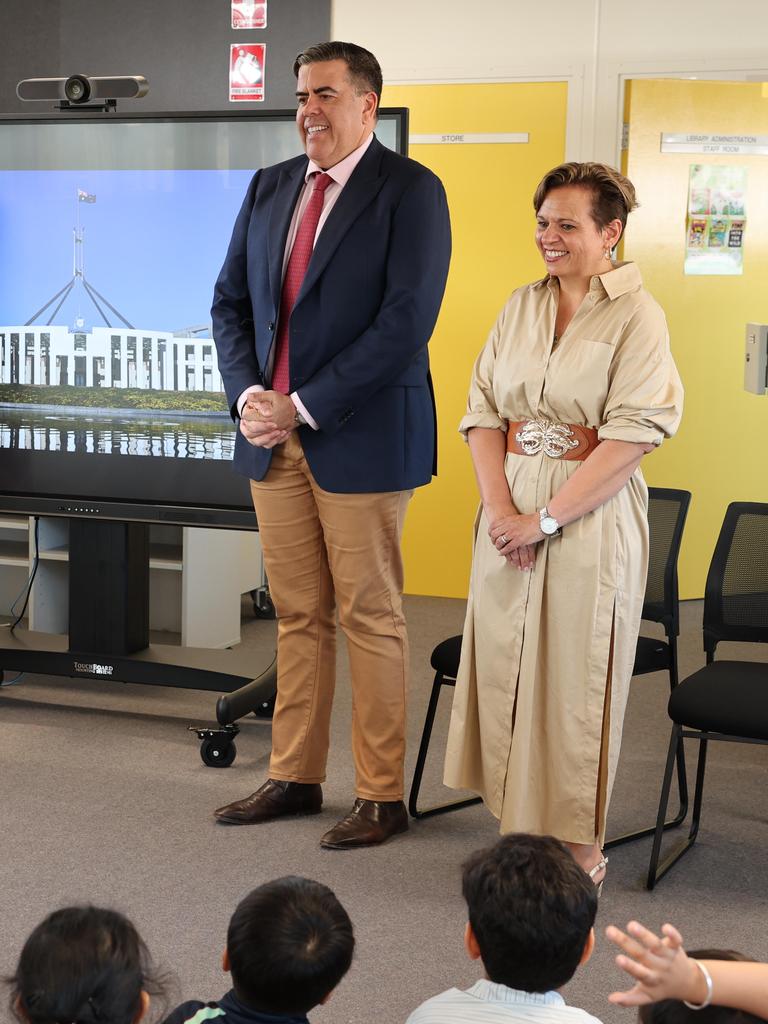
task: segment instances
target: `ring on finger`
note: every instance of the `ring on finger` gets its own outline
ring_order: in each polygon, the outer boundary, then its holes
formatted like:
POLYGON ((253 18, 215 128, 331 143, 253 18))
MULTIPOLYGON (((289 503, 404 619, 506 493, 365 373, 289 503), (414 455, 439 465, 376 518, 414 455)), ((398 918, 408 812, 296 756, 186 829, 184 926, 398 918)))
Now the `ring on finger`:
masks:
POLYGON ((502 544, 502 545, 506 545, 509 542, 507 537, 506 534, 502 534, 499 539, 501 540, 502 544))

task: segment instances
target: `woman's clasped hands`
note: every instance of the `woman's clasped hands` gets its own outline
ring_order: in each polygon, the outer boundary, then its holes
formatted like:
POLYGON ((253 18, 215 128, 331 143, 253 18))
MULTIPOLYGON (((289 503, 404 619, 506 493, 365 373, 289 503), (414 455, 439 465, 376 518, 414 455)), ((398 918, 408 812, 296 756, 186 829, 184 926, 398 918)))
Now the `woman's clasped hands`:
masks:
POLYGON ((489 527, 488 532, 492 543, 498 552, 513 566, 524 571, 531 571, 535 564, 536 556, 535 545, 545 538, 540 526, 539 514, 520 515, 513 507, 501 512, 485 512, 489 527))

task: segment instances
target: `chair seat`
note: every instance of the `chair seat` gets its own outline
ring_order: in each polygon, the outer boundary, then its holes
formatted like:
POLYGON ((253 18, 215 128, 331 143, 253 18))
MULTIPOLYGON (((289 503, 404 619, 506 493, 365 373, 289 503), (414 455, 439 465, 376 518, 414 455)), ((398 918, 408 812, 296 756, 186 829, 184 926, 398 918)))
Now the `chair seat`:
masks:
POLYGON ((431 656, 431 664, 434 670, 455 681, 458 671, 461 653, 462 635, 456 635, 445 640, 438 644, 434 649, 431 656))
POLYGON ((667 641, 662 639, 640 636, 638 638, 633 671, 633 676, 662 670, 668 670, 670 666, 670 647, 667 641))
MULTIPOLYGON (((639 636, 633 671, 634 675, 669 669, 670 653, 669 644, 661 639, 639 636)), ((458 672, 462 642, 462 634, 444 640, 434 648, 431 657, 431 664, 434 670, 451 679, 455 679, 458 672)))
POLYGON ((669 716, 679 725, 702 730, 768 741, 768 663, 723 660, 711 663, 690 676, 677 686, 671 695, 668 706, 669 716))

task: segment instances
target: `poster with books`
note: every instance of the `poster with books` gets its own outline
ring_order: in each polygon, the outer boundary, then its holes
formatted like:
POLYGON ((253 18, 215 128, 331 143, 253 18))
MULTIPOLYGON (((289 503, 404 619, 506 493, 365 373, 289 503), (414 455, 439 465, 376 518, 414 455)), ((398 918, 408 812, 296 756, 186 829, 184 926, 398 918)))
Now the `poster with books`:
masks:
POLYGON ((690 166, 686 228, 685 274, 690 275, 740 275, 743 271, 743 248, 746 223, 746 171, 745 167, 694 164, 690 166))
POLYGON ((229 98, 230 102, 260 102, 264 100, 265 80, 265 44, 252 44, 234 44, 230 45, 229 98))
POLYGON ((246 30, 265 29, 267 25, 267 0, 231 0, 231 27, 235 30, 246 30))

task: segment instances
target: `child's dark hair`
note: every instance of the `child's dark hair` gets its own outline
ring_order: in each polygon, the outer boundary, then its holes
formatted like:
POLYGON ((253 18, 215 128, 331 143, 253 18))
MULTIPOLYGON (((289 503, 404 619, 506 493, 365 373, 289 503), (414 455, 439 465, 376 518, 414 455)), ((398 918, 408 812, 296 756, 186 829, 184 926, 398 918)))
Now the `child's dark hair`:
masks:
POLYGON ((155 976, 148 950, 132 923, 117 911, 90 906, 76 906, 60 909, 50 914, 34 929, 24 944, 15 973, 8 981, 11 988, 11 1009, 17 1019, 32 1024, 132 1024, 141 1011, 141 991, 162 996, 164 986, 155 976))
POLYGON ((353 928, 348 914, 330 889, 318 882, 290 875, 267 883, 254 890, 239 903, 231 919, 227 935, 227 947, 234 990, 239 999, 252 1009, 268 1013, 305 1013, 318 1004, 333 990, 350 967, 354 948, 353 928))
POLYGON ((463 865, 463 894, 468 906, 469 920, 480 950, 484 967, 490 980, 522 991, 541 993, 556 989, 570 980, 579 964, 596 915, 597 896, 594 884, 563 844, 552 837, 509 833, 493 846, 475 853, 463 865))
MULTIPOLYGON (((743 1011, 719 1006, 711 1006, 701 1010, 691 1010, 678 1000, 663 1000, 658 1002, 641 1007, 638 1012, 638 1020, 643 1024, 764 1024, 764 1019, 743 1011)), ((705 949, 688 951, 688 956, 700 960, 714 960, 748 962, 754 962, 749 958, 735 951, 705 949)))

